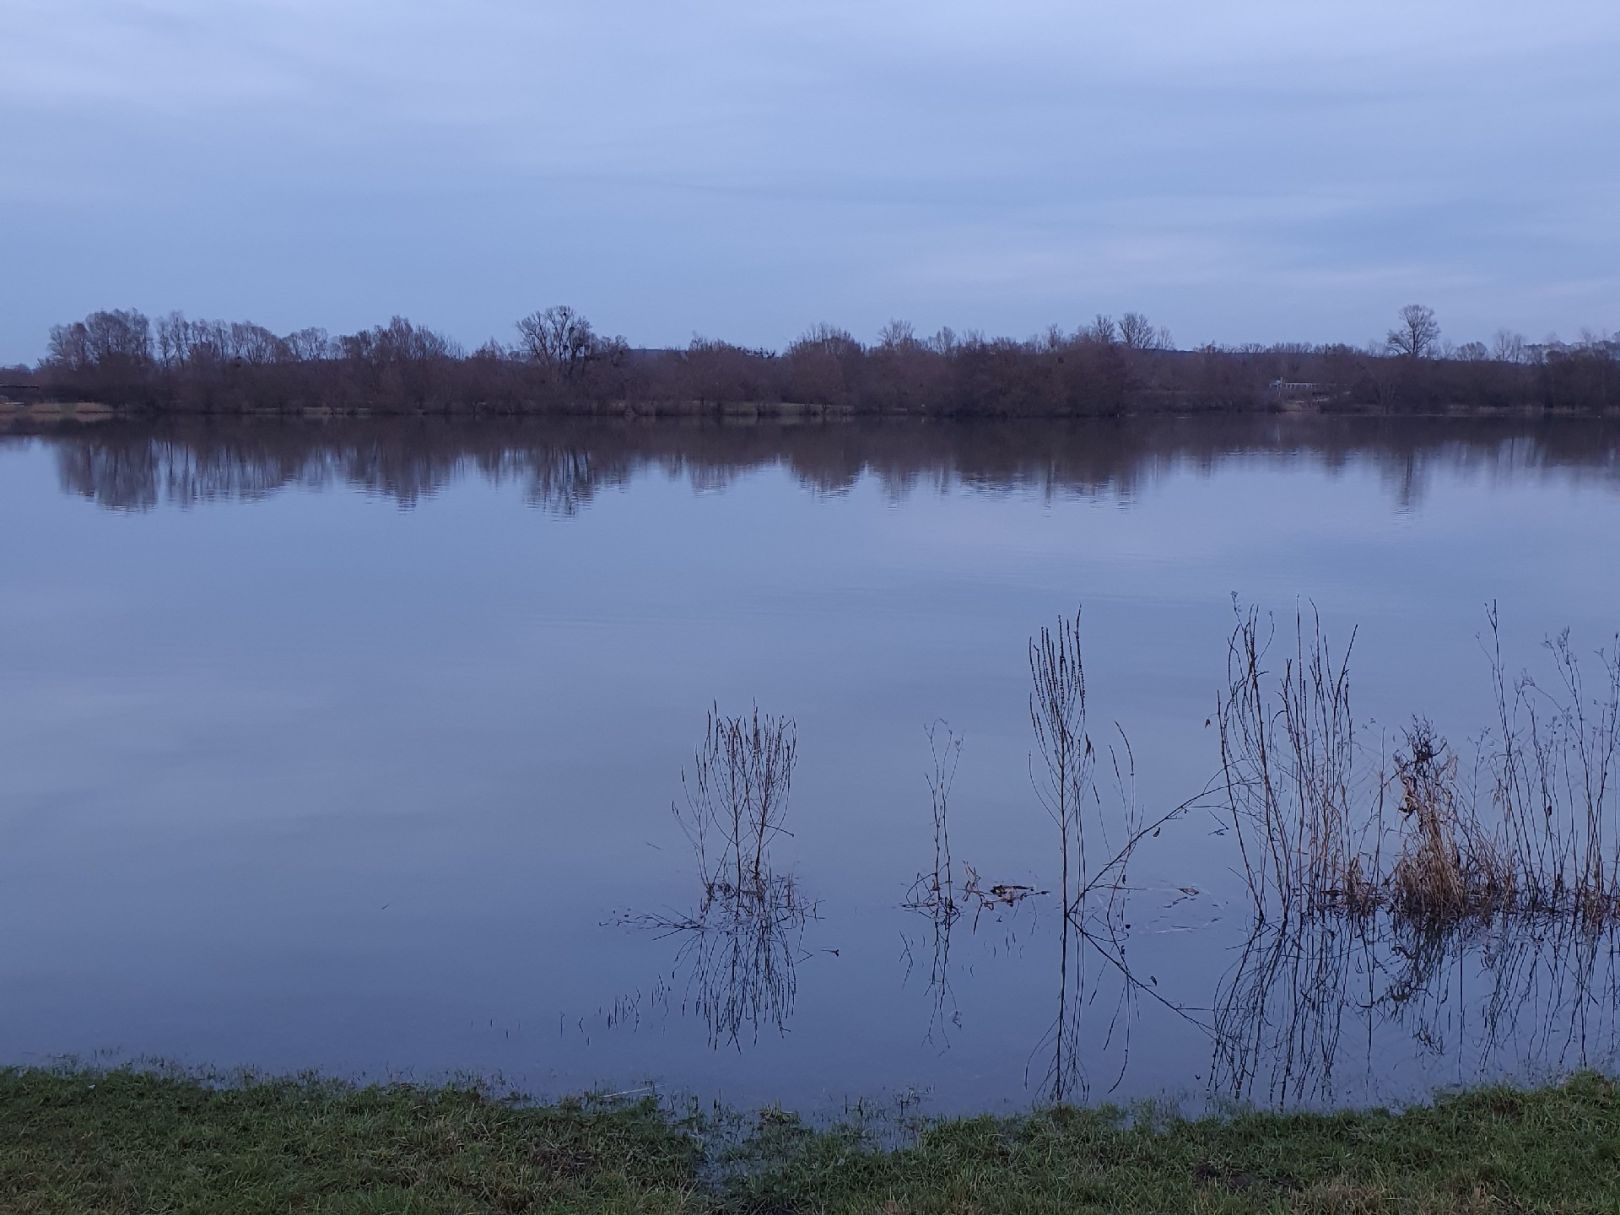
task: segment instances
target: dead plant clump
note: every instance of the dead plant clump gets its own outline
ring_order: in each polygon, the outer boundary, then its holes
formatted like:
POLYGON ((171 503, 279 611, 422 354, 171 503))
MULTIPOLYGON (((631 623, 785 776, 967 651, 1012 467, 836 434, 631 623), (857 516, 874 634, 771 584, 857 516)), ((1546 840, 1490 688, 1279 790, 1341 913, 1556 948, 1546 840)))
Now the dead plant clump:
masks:
MULTIPOLYGON (((1477 819, 1459 813, 1457 756, 1426 719, 1418 718, 1405 732, 1405 750, 1395 756, 1396 777, 1402 794, 1399 810, 1404 819, 1401 844, 1388 881, 1390 903, 1399 913, 1414 918, 1448 919, 1497 913, 1514 907, 1518 885, 1509 854, 1484 832, 1477 819)), ((1365 907, 1364 895, 1356 901, 1365 907)))
POLYGON ((1493 606, 1486 652, 1491 661, 1497 721, 1480 737, 1470 780, 1462 779, 1457 755, 1429 721, 1418 716, 1404 732, 1390 772, 1382 748, 1373 756, 1360 737, 1350 704, 1349 648, 1333 650, 1315 613, 1296 612, 1294 634, 1273 671, 1270 652, 1276 629, 1270 617, 1241 607, 1228 650, 1228 683, 1216 706, 1227 808, 1257 919, 1326 913, 1366 916, 1384 910, 1416 920, 1438 921, 1503 914, 1567 917, 1597 927, 1620 918, 1620 781, 1620 641, 1598 654, 1599 680, 1591 680, 1565 633, 1545 643, 1557 678, 1543 687, 1528 674, 1507 678, 1493 606), (1400 798, 1395 822, 1385 817, 1392 793, 1400 798))
POLYGON ((1341 893, 1344 911, 1354 916, 1369 916, 1376 912, 1383 903, 1383 892, 1378 881, 1364 870, 1361 857, 1357 856, 1351 859, 1344 876, 1341 893))

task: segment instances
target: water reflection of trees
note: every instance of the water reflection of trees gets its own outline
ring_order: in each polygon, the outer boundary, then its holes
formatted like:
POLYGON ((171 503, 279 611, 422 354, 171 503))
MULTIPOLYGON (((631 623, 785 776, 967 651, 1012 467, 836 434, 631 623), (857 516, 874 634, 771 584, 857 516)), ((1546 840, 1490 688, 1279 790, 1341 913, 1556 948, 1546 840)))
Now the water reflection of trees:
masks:
POLYGON ((1350 1086, 1345 1067, 1360 1069, 1353 1084, 1377 1093, 1380 1070, 1413 1047, 1419 1056, 1445 1062, 1457 1081, 1467 1082, 1491 1075, 1551 1074, 1579 1067, 1611 1065, 1620 1049, 1620 936, 1613 927, 1597 932, 1566 918, 1531 920, 1519 916, 1434 930, 1392 920, 1318 916, 1263 927, 1247 940, 1217 992, 1211 1088, 1215 1094, 1277 1105, 1330 1105, 1350 1086))
POLYGON ((1110 495, 1128 501, 1157 480, 1183 469, 1206 475, 1237 462, 1262 458, 1304 463, 1334 474, 1361 466, 1373 471, 1401 506, 1414 504, 1435 472, 1493 477, 1575 474, 1620 481, 1620 427, 1602 421, 1477 419, 1277 418, 1267 415, 1005 423, 852 422, 804 425, 554 420, 343 419, 299 422, 285 420, 109 422, 49 434, 63 489, 116 510, 258 498, 289 488, 342 485, 413 506, 473 472, 496 484, 518 484, 529 503, 561 515, 574 514, 600 491, 652 472, 685 479, 695 488, 720 488, 755 468, 783 466, 808 490, 840 494, 870 476, 894 499, 924 488, 961 487, 981 493, 1033 492, 1045 497, 1110 495))

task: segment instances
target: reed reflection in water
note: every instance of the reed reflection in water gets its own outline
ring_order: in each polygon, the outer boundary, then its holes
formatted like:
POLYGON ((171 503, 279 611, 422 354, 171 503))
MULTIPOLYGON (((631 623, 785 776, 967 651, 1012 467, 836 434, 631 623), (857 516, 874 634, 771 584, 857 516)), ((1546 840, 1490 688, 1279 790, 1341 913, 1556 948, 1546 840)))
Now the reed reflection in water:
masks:
POLYGON ((1445 1064, 1434 1073, 1460 1085, 1498 1077, 1549 1078, 1583 1067, 1612 1068, 1620 1051, 1620 935, 1613 927, 1591 932, 1572 919, 1538 920, 1514 917, 1428 930, 1381 915, 1375 918, 1313 917, 1262 927, 1248 940, 1216 996, 1211 1094, 1273 1106, 1332 1106, 1343 1091, 1380 1091, 1376 1074, 1399 1056, 1389 1039, 1405 1036, 1410 1052, 1445 1064))

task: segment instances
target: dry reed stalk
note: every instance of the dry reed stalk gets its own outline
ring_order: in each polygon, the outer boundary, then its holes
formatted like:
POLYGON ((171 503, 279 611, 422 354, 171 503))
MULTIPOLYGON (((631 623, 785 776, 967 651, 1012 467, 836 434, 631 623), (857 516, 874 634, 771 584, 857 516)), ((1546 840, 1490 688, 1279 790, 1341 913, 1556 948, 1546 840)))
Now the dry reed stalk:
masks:
POLYGON ((1356 767, 1358 748, 1350 695, 1349 660, 1355 633, 1342 653, 1334 652, 1317 614, 1296 613, 1293 651, 1275 677, 1266 665, 1276 633, 1272 619, 1234 605, 1239 618, 1228 643, 1227 684, 1216 702, 1227 809, 1257 917, 1263 920, 1271 910, 1312 910, 1365 884, 1365 862, 1357 865, 1356 833, 1368 824, 1357 824, 1352 810, 1360 785, 1356 767))
POLYGON ((769 884, 768 848, 777 836, 787 833, 784 826, 797 756, 796 727, 791 719, 762 714, 756 704, 749 716, 723 717, 715 705, 708 714, 704 739, 695 754, 693 775, 682 772, 687 807, 672 807, 696 854, 708 898, 753 892, 762 896, 769 884))

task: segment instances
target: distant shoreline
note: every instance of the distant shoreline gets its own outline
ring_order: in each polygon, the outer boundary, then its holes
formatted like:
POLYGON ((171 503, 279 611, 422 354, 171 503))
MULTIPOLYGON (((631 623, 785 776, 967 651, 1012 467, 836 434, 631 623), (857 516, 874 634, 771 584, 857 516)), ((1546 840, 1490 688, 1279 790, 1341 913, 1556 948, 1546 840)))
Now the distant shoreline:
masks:
POLYGON ((1025 340, 943 330, 925 338, 904 321, 891 321, 871 344, 833 325, 817 325, 779 351, 696 337, 686 347, 634 347, 621 336, 606 336, 574 309, 560 304, 517 320, 515 345, 492 339, 471 351, 444 334, 397 315, 387 324, 335 336, 315 327, 279 334, 254 323, 191 319, 176 311, 153 319, 138 310, 102 310, 50 330, 49 355, 34 367, 0 368, 0 397, 26 402, 93 401, 165 412, 509 413, 612 414, 754 418, 869 416, 1097 417, 1194 412, 1355 412, 1407 414, 1480 410, 1620 411, 1620 339, 1587 332, 1577 341, 1533 343, 1503 330, 1487 344, 1444 342, 1432 309, 1409 304, 1385 340, 1357 348, 1345 343, 1177 347, 1168 332, 1137 312, 1101 317, 1072 330, 1058 325, 1025 340))
POLYGON ((240 420, 328 420, 481 419, 526 420, 564 419, 708 421, 730 423, 892 421, 990 423, 1127 420, 1220 417, 1430 419, 1620 419, 1620 408, 1588 409, 1555 409, 1530 405, 1487 407, 1462 404, 1416 410, 1391 411, 1356 405, 1290 405, 1243 408, 1226 405, 1135 408, 1100 415, 1045 411, 987 414, 950 410, 862 410, 849 407, 772 401, 723 403, 654 401, 583 402, 529 409, 482 405, 427 408, 407 406, 256 408, 234 410, 116 405, 92 401, 49 401, 21 402, 0 400, 0 429, 25 431, 32 425, 173 420, 228 422, 240 420))

